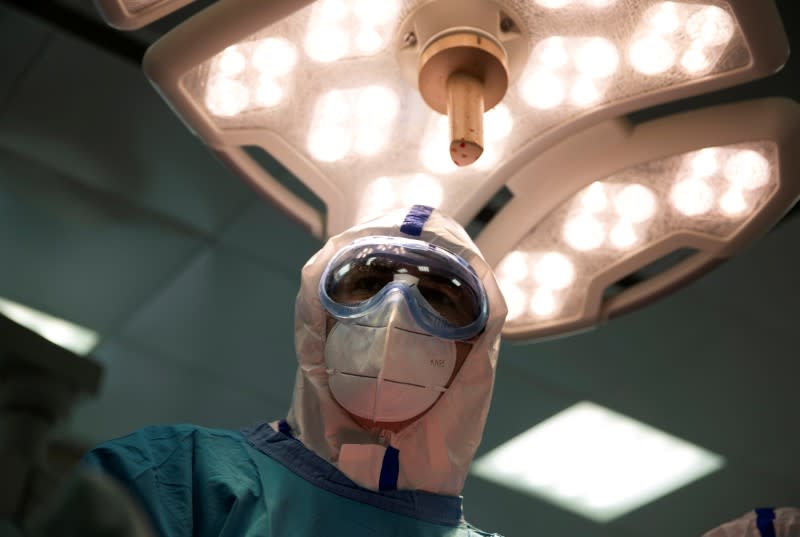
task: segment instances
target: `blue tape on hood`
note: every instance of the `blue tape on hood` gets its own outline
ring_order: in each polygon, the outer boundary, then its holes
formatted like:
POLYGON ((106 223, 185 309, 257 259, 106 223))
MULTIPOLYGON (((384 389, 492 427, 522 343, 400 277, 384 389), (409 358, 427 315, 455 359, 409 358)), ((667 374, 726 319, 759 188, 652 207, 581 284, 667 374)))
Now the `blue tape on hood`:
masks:
POLYGON ((424 226, 430 217, 434 209, 431 207, 423 205, 414 205, 409 211, 405 217, 404 221, 400 228, 401 232, 407 235, 417 237, 421 235, 424 226))
POLYGON ((776 534, 774 525, 774 521, 776 517, 775 512, 773 508, 760 508, 755 510, 757 516, 756 520, 756 524, 761 536, 762 537, 776 537, 776 534))
POLYGON ((396 490, 397 488, 397 483, 399 475, 399 450, 391 446, 387 446, 384 456, 379 481, 379 491, 396 490))

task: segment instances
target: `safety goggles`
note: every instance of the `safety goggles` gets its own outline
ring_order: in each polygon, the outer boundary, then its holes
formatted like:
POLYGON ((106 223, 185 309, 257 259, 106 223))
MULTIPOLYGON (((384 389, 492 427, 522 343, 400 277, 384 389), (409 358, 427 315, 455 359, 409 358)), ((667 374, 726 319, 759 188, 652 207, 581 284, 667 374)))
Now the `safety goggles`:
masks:
POLYGON ((469 339, 482 331, 488 317, 488 304, 485 289, 472 268, 464 259, 444 249, 423 241, 389 236, 372 236, 358 239, 343 249, 330 261, 321 278, 319 292, 322 305, 335 319, 354 322, 378 314, 393 295, 402 294, 416 323, 427 333, 444 339, 461 340, 469 339))

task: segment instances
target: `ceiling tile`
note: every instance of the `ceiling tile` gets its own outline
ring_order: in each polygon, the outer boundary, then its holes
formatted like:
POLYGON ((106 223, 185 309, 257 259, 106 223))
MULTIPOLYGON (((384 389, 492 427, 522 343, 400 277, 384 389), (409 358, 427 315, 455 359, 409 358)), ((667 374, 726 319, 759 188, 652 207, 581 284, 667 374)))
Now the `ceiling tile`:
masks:
POLYGON ((0 295, 48 313, 101 332, 101 337, 155 291, 202 243, 196 236, 153 215, 125 204, 7 152, 0 151, 0 251, 5 253, 0 264, 0 295))
POLYGON ((216 233, 255 195, 252 190, 214 158, 208 149, 191 134, 151 87, 138 66, 127 63, 80 40, 61 34, 55 34, 42 54, 27 73, 0 119, 0 144, 96 187, 124 198, 129 201, 173 217, 204 232, 216 233))
POLYGON ((0 70, 0 114, 13 91, 18 88, 19 79, 35 59, 45 44, 51 31, 48 27, 32 19, 20 16, 18 12, 8 7, 0 5, 0 50, 7 51, 13 50, 13 54, 3 53, 2 66, 0 70))
POLYGON ((322 241, 311 236, 308 231, 282 213, 267 201, 260 199, 253 202, 230 226, 222 236, 222 242, 251 254, 271 269, 281 271, 293 280, 297 280, 304 263, 323 246, 322 241))
POLYGON ((787 476, 775 477, 764 474, 736 460, 730 460, 726 468, 678 490, 619 519, 616 525, 639 532, 650 537, 698 536, 755 508, 773 506, 797 506, 797 499, 800 495, 800 485, 787 481, 787 476))
POLYGON ((74 410, 65 429, 66 436, 84 445, 91 445, 126 434, 147 425, 163 424, 190 423, 207 427, 237 429, 256 422, 277 419, 285 413, 285 408, 272 400, 238 385, 228 384, 211 374, 148 352, 142 352, 117 341, 104 343, 93 356, 105 366, 104 375, 98 398, 82 400, 74 410))
POLYGON ((509 488, 475 477, 469 477, 463 492, 464 500, 464 514, 468 522, 485 531, 498 533, 505 536, 544 535, 556 535, 560 537, 660 537, 664 536, 675 537, 676 533, 639 533, 616 524, 600 525, 590 520, 554 506, 546 501, 519 493, 509 488))
POLYGON ((123 336, 141 348, 217 374, 220 381, 237 384, 287 403, 293 387, 296 364, 293 342, 294 303, 299 283, 278 272, 269 270, 232 250, 220 246, 201 255, 157 297, 138 312, 123 329, 123 336))

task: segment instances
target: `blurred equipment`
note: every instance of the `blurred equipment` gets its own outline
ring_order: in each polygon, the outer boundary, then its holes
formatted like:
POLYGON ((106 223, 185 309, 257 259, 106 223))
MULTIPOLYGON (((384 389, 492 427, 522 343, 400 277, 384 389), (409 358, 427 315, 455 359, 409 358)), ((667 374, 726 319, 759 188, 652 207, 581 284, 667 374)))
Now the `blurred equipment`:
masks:
POLYGON ((79 470, 66 482, 48 468, 46 457, 50 434, 81 395, 96 395, 101 376, 101 367, 93 361, 69 352, 5 317, 0 315, 0 475, 2 479, 0 490, 0 535, 41 537, 56 536, 84 536, 105 535, 146 537, 150 534, 143 519, 124 491, 115 483, 100 475, 79 470))

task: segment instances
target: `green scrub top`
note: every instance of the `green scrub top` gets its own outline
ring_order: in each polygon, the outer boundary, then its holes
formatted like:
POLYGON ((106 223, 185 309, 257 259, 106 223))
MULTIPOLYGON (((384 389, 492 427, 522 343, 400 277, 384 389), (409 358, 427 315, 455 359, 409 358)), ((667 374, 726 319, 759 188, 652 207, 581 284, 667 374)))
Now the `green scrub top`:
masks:
POLYGON ((159 537, 319 537, 324 535, 355 537, 486 537, 493 534, 483 533, 463 521, 461 498, 408 490, 375 492, 357 485, 335 467, 307 448, 282 427, 281 433, 266 423, 238 432, 185 425, 148 427, 127 436, 102 444, 84 456, 84 464, 100 468, 121 482, 134 496, 149 515, 151 524, 159 537))

